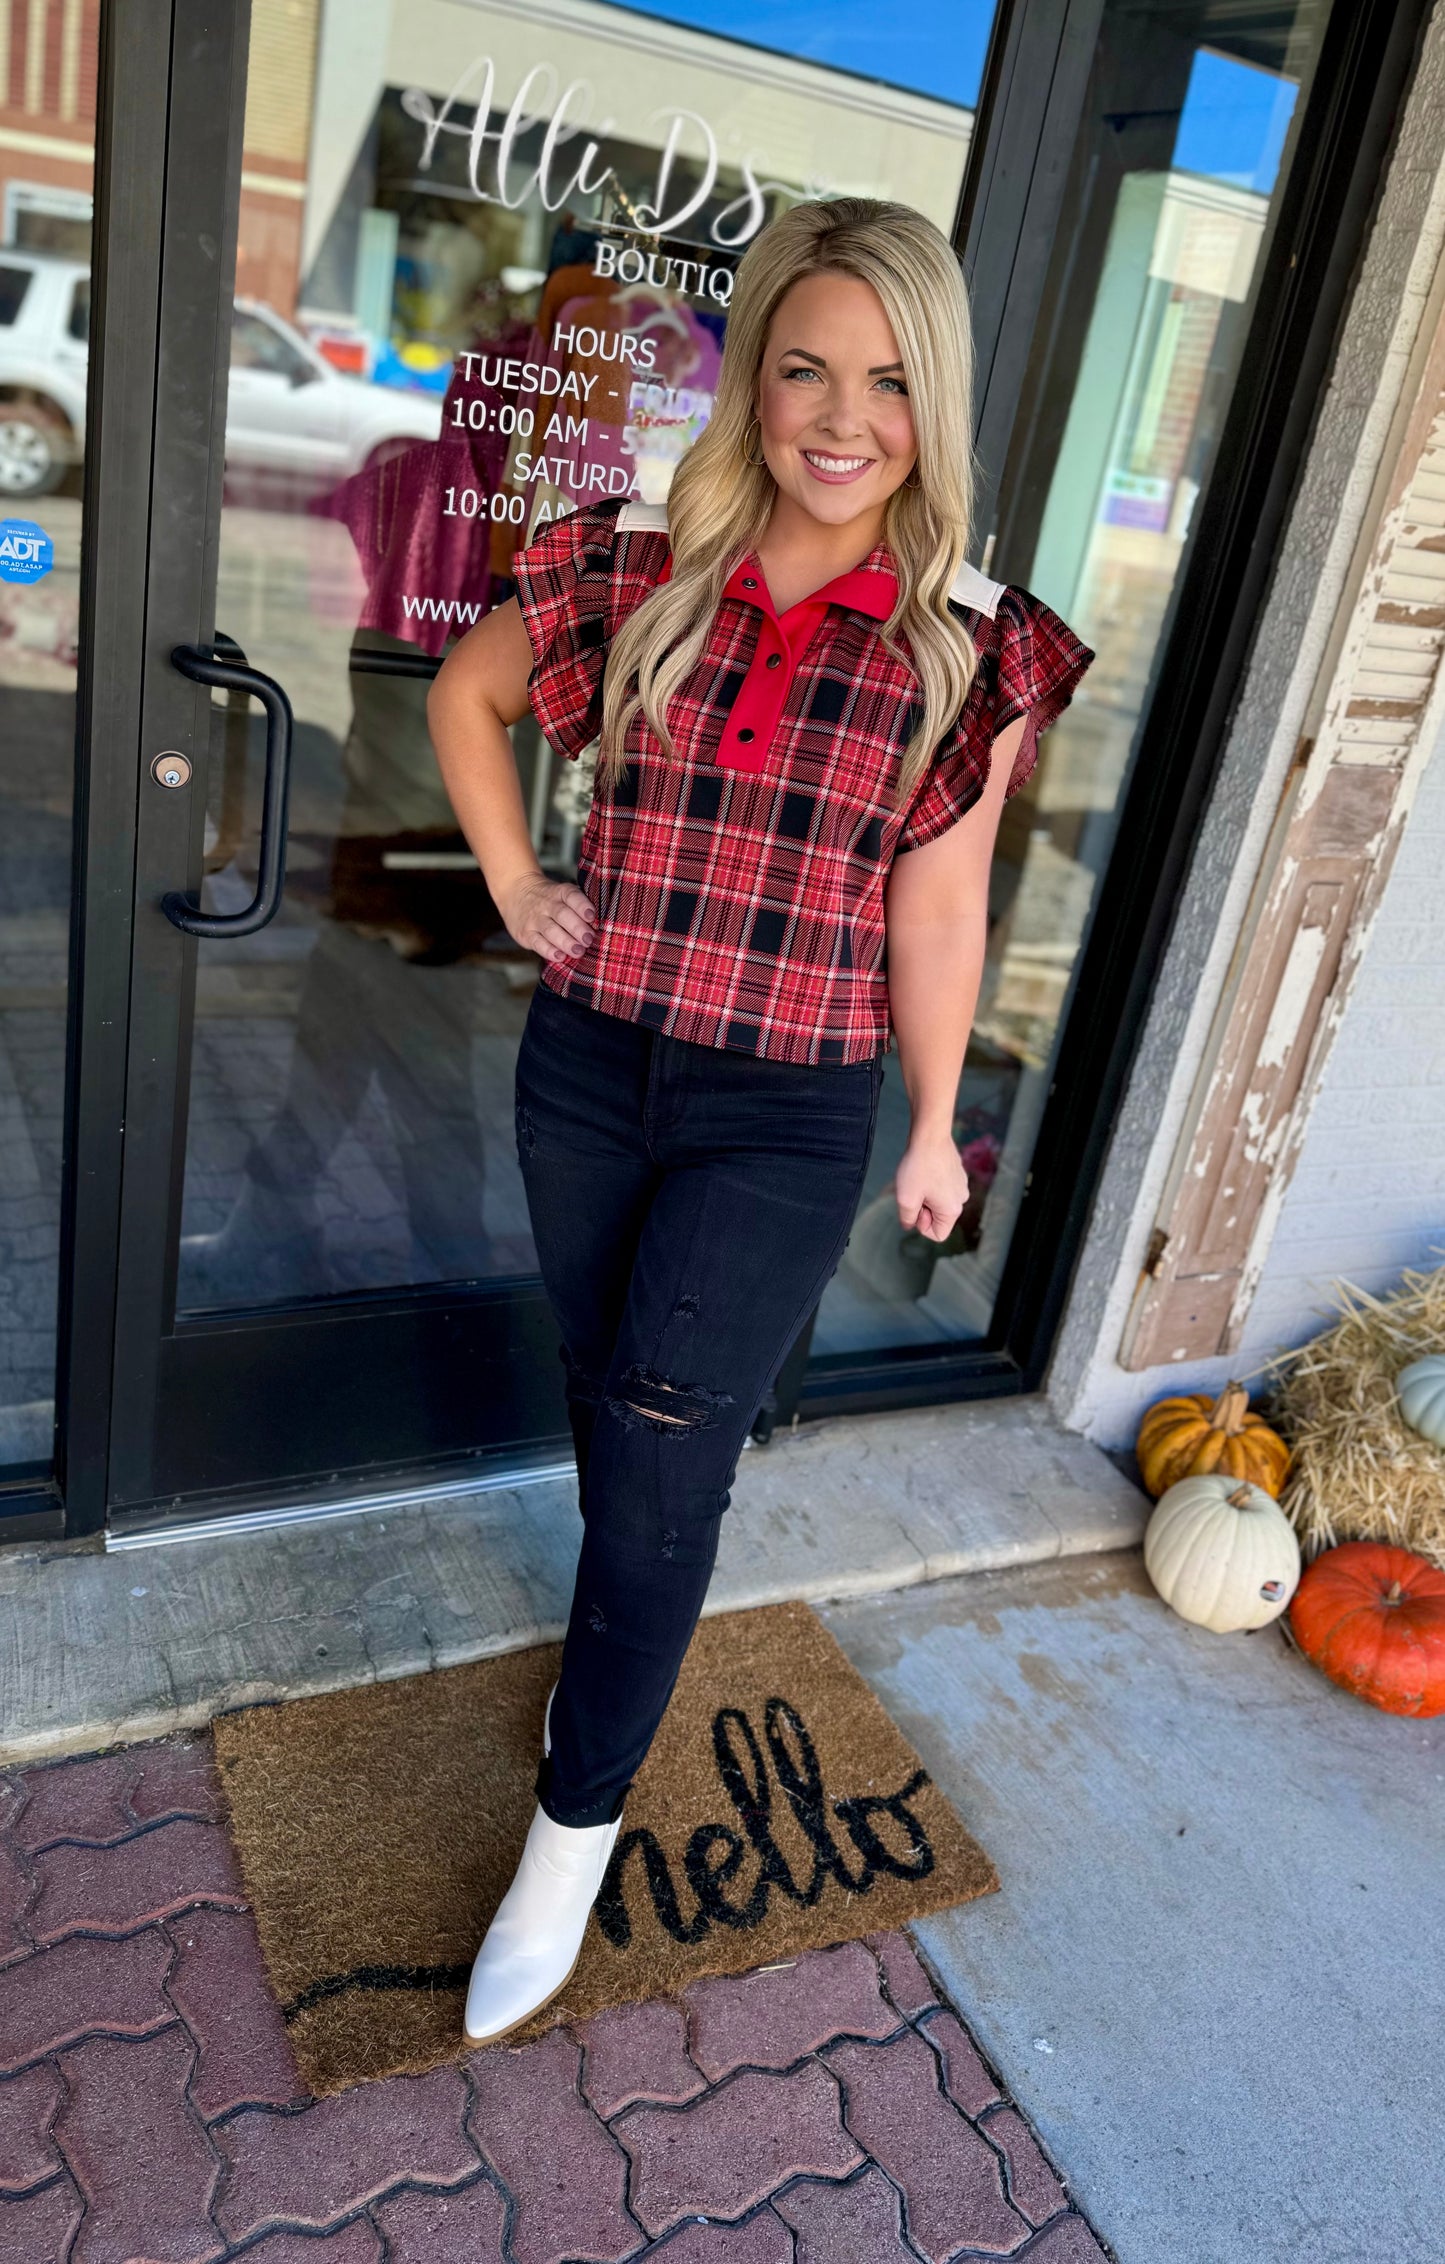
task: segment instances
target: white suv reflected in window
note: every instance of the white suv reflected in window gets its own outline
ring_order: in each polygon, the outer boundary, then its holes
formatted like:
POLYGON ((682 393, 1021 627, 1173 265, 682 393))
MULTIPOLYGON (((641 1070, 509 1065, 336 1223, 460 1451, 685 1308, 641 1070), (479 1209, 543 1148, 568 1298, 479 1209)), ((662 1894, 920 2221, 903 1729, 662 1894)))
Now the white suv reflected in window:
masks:
MULTIPOLYGON (((237 300, 234 313, 226 433, 226 469, 263 488, 318 492, 410 445, 438 439, 441 422, 440 396, 387 388, 338 371, 272 309, 257 302, 237 300)), ((90 273, 83 263, 0 247, 0 505, 50 493, 83 455, 90 298, 90 273)))

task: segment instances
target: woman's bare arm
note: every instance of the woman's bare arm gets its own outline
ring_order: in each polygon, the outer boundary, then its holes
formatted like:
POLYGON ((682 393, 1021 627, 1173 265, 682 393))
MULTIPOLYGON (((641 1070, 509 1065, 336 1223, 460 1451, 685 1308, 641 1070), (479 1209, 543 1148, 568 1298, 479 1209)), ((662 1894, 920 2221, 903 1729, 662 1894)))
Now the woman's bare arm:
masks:
POLYGON ((572 957, 586 947, 595 929, 595 911, 582 891, 570 883, 548 880, 533 848, 508 726, 526 714, 532 655, 526 628, 515 599, 489 613, 451 650, 429 692, 426 715, 442 774, 461 829, 478 859, 491 894, 513 939, 547 959, 572 957))
POLYGON ((885 907, 890 1008, 911 1115, 911 1134, 894 1182, 900 1223, 940 1242, 948 1237, 968 1197, 968 1180, 952 1136, 958 1084, 979 993, 987 934, 987 888, 1000 814, 1026 720, 1021 717, 996 738, 985 793, 961 820, 935 841, 896 857, 888 879, 885 907))

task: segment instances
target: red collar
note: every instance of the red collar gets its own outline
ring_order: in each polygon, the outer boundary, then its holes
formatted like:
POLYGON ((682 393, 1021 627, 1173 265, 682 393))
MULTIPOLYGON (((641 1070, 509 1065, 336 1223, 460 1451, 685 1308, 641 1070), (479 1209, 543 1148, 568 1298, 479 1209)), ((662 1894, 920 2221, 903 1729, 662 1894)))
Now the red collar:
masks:
MULTIPOLYGON (((862 612, 879 622, 889 618, 897 602, 898 582, 891 555, 885 546, 879 545, 858 565, 797 603, 823 611, 829 603, 862 612)), ((754 555, 738 564, 726 583, 723 594, 751 604, 777 619, 760 565, 754 555)), ((672 554, 669 550, 657 579, 659 586, 672 578, 672 554)))
MULTIPOLYGON (((898 584, 891 556, 885 547, 879 544, 863 561, 798 602, 788 613, 805 606, 822 612, 830 603, 861 612, 876 620, 887 620, 896 605, 898 584)), ((755 553, 738 564, 725 585, 723 594, 753 605, 774 618, 786 618, 777 614, 755 553)))

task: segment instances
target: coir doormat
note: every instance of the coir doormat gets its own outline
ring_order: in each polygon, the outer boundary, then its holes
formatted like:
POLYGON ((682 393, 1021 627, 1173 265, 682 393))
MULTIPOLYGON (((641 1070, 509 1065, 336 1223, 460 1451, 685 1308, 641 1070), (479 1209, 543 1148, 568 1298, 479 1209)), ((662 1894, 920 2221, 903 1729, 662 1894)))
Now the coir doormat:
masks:
MULTIPOLYGON (((216 1721, 215 1744, 233 1829, 267 1967, 308 2085, 320 2094, 393 2071, 423 2069, 457 2052, 470 1960, 515 1868, 532 1811, 543 1714, 561 1651, 552 1645, 395 1682, 237 1712, 216 1721)), ((909 1746, 812 1611, 798 1604, 705 1619, 695 1637, 662 1729, 629 1798, 615 1854, 571 1982, 524 2034, 619 2003, 672 1994, 703 1974, 739 1971, 920 1916, 995 1890, 998 1878, 909 1746)))

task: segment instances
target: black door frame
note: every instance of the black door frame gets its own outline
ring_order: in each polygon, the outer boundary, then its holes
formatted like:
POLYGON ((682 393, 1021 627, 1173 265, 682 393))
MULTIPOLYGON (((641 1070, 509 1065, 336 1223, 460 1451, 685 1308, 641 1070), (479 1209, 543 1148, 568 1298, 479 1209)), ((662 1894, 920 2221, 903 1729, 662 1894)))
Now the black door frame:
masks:
POLYGON ((166 177, 156 153, 166 147, 173 29, 171 0, 132 0, 126 11, 104 4, 100 14, 92 269, 92 337, 83 502, 65 1146, 58 1327, 56 1475, 69 1537, 95 1532, 104 1525, 116 1322, 115 1299, 131 982, 130 967, 155 402, 161 239, 166 177))
MULTIPOLYGON (((172 645, 208 635, 217 512, 205 507, 218 468, 222 388, 197 418, 197 362, 215 372, 239 192, 215 167, 216 121, 227 120, 231 173, 238 174, 247 0, 112 0, 103 8, 97 138, 92 398, 85 478, 70 1049, 62 1260, 56 1489, 10 1503, 54 1530, 58 1490, 69 1536, 99 1531, 158 1388, 160 1351, 116 1286, 164 1268, 177 1227, 179 1143, 124 1158, 125 1123, 140 1101, 158 1122, 183 1103, 186 1065, 173 938, 138 932, 132 906, 138 856, 179 884, 198 870, 201 798, 150 792, 145 763, 160 746, 204 744, 208 701, 163 664, 172 645), (178 57, 190 88, 207 83, 209 104, 172 102, 178 57)), ((1096 1006, 1069 1024, 993 1335, 987 1344, 829 1362, 803 1384, 804 1416, 1033 1389, 1041 1376, 1192 833, 1212 778, 1229 708, 1427 6, 1363 0, 1335 12, 1308 106, 1306 142, 1275 227, 1267 280, 1208 505, 1212 542, 1196 544, 1188 594, 1160 668, 1147 738, 1080 973, 1096 1006)), ((958 239, 971 268, 980 337, 980 440, 986 481, 1001 470, 1102 0, 1005 0, 994 30, 958 239)), ((388 1309, 408 1317, 420 1374, 437 1331, 455 1327, 456 1304, 444 1291, 353 1301, 363 1334, 388 1309)), ((203 1452, 211 1379, 247 1331, 241 1318, 188 1328, 192 1417, 203 1452)), ((292 1391, 308 1314, 300 1310, 265 1320, 276 1353, 272 1392, 292 1391)), ((535 1327, 516 1328, 512 1386, 526 1399, 550 1339, 539 1297, 535 1327)), ((447 1477, 456 1465, 390 1466, 381 1459, 338 1490, 447 1477)), ((306 1498, 332 1490, 329 1473, 310 1472, 306 1498)))

